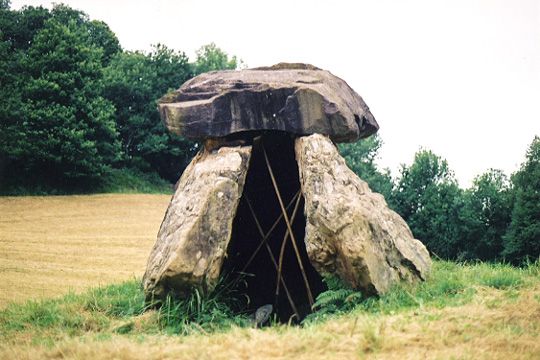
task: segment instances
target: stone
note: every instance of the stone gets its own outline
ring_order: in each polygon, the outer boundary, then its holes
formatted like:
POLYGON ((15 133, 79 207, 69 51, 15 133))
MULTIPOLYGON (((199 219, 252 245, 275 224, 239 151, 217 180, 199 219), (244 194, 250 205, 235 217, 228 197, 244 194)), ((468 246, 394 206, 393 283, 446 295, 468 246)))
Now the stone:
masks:
POLYGON ((149 257, 146 271, 143 278, 144 291, 148 299, 162 299, 168 294, 185 295, 195 288, 210 292, 217 283, 232 231, 233 221, 242 192, 251 156, 251 145, 240 147, 222 147, 215 151, 201 150, 186 169, 179 181, 160 228, 156 242, 149 257))
POLYGON ((410 282, 426 278, 431 266, 431 262, 428 252, 423 244, 414 238, 409 228, 403 219, 388 207, 382 195, 372 192, 366 183, 348 168, 336 147, 328 137, 318 134, 296 138, 295 147, 305 205, 306 227, 305 243, 310 262, 320 274, 334 274, 368 295, 382 294, 389 290, 392 285, 402 281, 410 282))
POLYGON ((202 74, 188 81, 177 90, 161 98, 158 106, 162 119, 169 130, 174 133, 195 140, 224 137, 246 131, 279 130, 301 135, 318 133, 328 135, 334 142, 353 142, 377 132, 379 126, 363 100, 347 83, 329 72, 308 64, 295 64, 281 63, 274 66, 236 71, 216 71, 202 74))

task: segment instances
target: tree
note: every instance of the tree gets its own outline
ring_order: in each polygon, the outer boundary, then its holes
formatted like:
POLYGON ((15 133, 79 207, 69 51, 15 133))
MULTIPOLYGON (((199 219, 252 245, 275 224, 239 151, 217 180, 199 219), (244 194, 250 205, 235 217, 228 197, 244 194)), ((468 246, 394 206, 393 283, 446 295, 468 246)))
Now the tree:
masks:
POLYGON ((66 25, 70 23, 73 23, 87 33, 86 41, 90 44, 103 50, 101 58, 102 65, 107 65, 112 56, 122 51, 120 44, 115 34, 110 29, 107 24, 101 21, 94 20, 90 20, 87 14, 79 10, 74 9, 64 4, 56 4, 51 11, 52 17, 62 24, 66 25))
POLYGON ((430 251, 444 258, 456 258, 463 250, 462 245, 459 241, 460 225, 457 221, 460 212, 463 206, 462 197, 462 191, 458 186, 453 174, 449 169, 447 161, 427 150, 422 150, 416 153, 413 164, 408 167, 403 165, 400 171, 400 177, 394 191, 393 200, 395 209, 409 225, 414 235, 426 245, 430 251))
POLYGON ((341 154, 345 159, 349 168, 367 183, 373 191, 380 193, 390 202, 391 200, 393 183, 389 171, 380 172, 375 163, 376 158, 383 143, 378 134, 370 137, 354 143, 346 144, 339 144, 339 150, 341 154))
POLYGON ((115 54, 122 52, 122 49, 118 40, 116 36, 110 29, 107 24, 101 21, 94 20, 88 22, 85 24, 89 35, 89 39, 91 44, 102 49, 103 51, 102 57, 102 61, 103 67, 107 65, 115 54))
POLYGON ((222 50, 214 43, 210 43, 199 48, 196 52, 196 60, 194 64, 194 74, 196 75, 207 72, 217 70, 236 69, 242 62, 237 60, 236 55, 229 59, 228 54, 222 50))
POLYGON ((512 212, 510 225, 507 232, 504 237, 504 249, 503 254, 505 258, 515 263, 519 263, 528 259, 537 260, 540 255, 540 137, 536 136, 527 151, 525 162, 521 166, 520 170, 515 173, 512 177, 512 181, 514 188, 514 206, 512 212))
POLYGON ((43 22, 43 27, 36 32, 23 56, 18 60, 23 74, 17 85, 20 90, 20 108, 18 113, 3 119, 7 124, 7 140, 2 145, 9 166, 17 178, 43 182, 52 186, 73 187, 97 180, 116 159, 119 150, 114 121, 114 106, 101 96, 101 62, 103 50, 92 44, 85 28, 78 25, 78 20, 52 17, 43 22))
POLYGON ((0 130, 0 176, 0 185, 10 179, 15 180, 8 167, 18 152, 18 145, 16 140, 21 131, 21 115, 22 109, 21 90, 27 76, 21 65, 26 55, 26 51, 32 43, 32 39, 50 17, 49 11, 43 8, 26 7, 19 11, 12 11, 9 7, 9 1, 2 1, 0 8, 0 130))
POLYGON ((37 32, 43 28, 44 24, 51 16, 50 12, 46 9, 42 7, 33 7, 24 7, 19 11, 14 11, 7 8, 0 8, 0 12, 1 16, 0 21, 0 31, 3 36, 3 41, 7 41, 12 51, 23 50, 28 48, 31 44, 33 39, 37 32))
POLYGON ((157 108, 157 100, 172 89, 178 87, 192 77, 191 68, 186 55, 181 52, 176 52, 163 45, 157 44, 150 53, 146 54, 139 52, 124 52, 116 55, 105 70, 105 96, 114 103, 116 110, 116 118, 123 150, 122 158, 124 166, 133 167, 143 171, 155 171, 162 177, 170 181, 176 181, 194 153, 194 143, 169 133, 161 122, 157 108))
POLYGON ((489 171, 475 178, 473 182, 473 186, 464 193, 464 206, 460 214, 461 230, 460 238, 464 246, 463 259, 495 260, 499 259, 503 248, 503 237, 510 222, 510 216, 512 207, 510 195, 510 184, 504 173, 500 170, 490 169, 489 171))

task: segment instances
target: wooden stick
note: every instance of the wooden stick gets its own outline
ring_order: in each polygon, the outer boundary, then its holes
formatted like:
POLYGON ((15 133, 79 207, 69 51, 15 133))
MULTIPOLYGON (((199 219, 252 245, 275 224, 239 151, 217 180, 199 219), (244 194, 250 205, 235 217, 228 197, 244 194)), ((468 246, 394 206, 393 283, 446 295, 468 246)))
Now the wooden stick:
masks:
MULTIPOLYGON (((264 237, 256 249, 246 263, 243 268, 241 272, 243 273, 251 263, 271 234, 275 228, 279 223, 283 216, 283 214, 281 213, 264 237)), ((296 197, 300 196, 300 191, 298 191, 295 196, 291 199, 287 206, 287 209, 291 206, 296 197)), ((248 202, 248 206, 250 204, 246 193, 244 196, 248 202)))
POLYGON ((285 221, 290 234, 297 259, 304 281, 306 288, 308 299, 310 303, 310 306, 313 306, 314 302, 308 279, 303 266, 300 255, 292 229, 287 213, 274 176, 267 154, 263 143, 262 146, 263 152, 268 170, 274 187, 275 192, 277 196, 285 221))
MULTIPOLYGON (((260 224, 256 215, 248 198, 246 196, 246 201, 248 205, 259 232, 263 240, 261 243, 265 242, 264 243, 274 266, 277 272, 278 270, 278 265, 269 245, 265 240, 265 235, 260 224)), ((299 318, 299 314, 297 309, 292 298, 284 280, 283 277, 279 276, 278 281, 281 281, 286 293, 286 295, 291 306, 298 319, 299 318)))
MULTIPOLYGON (((283 238, 280 250, 278 265, 278 279, 281 277, 283 261, 284 253, 286 244, 289 236, 289 233, 288 228, 283 238)), ((300 204, 301 196, 298 196, 293 212, 291 216, 291 223, 295 223, 294 222, 299 205, 300 204)), ((276 281, 276 292, 275 290, 276 297, 279 296, 279 282, 276 281)))

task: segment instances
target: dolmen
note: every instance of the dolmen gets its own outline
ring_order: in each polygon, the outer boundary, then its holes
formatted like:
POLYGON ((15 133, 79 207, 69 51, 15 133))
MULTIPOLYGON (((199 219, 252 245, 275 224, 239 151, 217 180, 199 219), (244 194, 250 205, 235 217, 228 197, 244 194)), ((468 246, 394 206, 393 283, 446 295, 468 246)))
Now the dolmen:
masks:
POLYGON ((269 303, 288 309, 281 314, 302 316, 309 312, 318 293, 326 289, 322 278, 332 276, 368 296, 384 294, 396 283, 424 280, 430 271, 431 261, 425 246, 415 238, 404 220, 388 206, 382 195, 372 192, 366 182, 348 168, 335 143, 361 141, 377 132, 379 126, 362 98, 343 80, 312 65, 281 63, 273 66, 235 71, 215 71, 199 75, 160 99, 158 107, 164 124, 173 133, 201 143, 200 150, 182 174, 168 208, 149 258, 142 282, 147 299, 164 299, 168 296, 184 297, 194 290, 210 293, 225 274, 248 275, 246 291, 254 308, 269 303))

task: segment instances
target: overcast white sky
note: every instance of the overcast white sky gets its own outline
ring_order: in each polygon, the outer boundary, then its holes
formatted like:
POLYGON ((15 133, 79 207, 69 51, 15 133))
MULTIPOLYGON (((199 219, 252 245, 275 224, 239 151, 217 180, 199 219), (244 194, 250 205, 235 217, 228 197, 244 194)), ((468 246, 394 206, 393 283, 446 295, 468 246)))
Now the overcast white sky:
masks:
MULTIPOLYGON (((535 134, 540 135, 540 0, 367 0, 361 1, 271 0, 267 1, 239 0, 217 1, 165 0, 66 0, 62 2, 88 13, 91 18, 105 21, 117 35, 123 47, 130 50, 148 50, 151 44, 160 43, 184 51, 193 59, 195 49, 212 41, 230 54, 238 55, 250 67, 273 64, 279 62, 307 62, 326 69, 345 80, 364 98, 381 127, 380 134, 384 142, 379 163, 383 167, 389 167, 395 175, 401 163, 411 164, 415 152, 423 146, 446 158, 463 186, 469 186, 472 178, 491 167, 502 169, 508 174, 516 170, 535 134)), ((52 1, 12 0, 12 8, 19 8, 24 5, 50 5, 52 1)))

